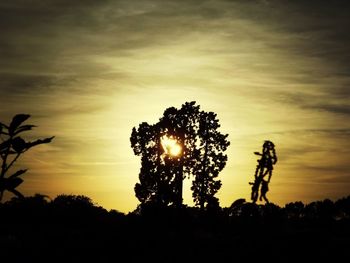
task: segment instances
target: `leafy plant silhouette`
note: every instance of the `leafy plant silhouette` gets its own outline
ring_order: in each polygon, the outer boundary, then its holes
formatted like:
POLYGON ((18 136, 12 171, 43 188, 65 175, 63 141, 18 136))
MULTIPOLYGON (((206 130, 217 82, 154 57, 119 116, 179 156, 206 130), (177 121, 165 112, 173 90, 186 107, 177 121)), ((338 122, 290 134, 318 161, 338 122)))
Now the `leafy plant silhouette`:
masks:
POLYGON ((3 194, 6 190, 11 192, 18 197, 23 197, 23 195, 15 189, 24 181, 21 177, 28 169, 18 170, 15 172, 8 176, 9 170, 19 158, 19 157, 30 149, 41 144, 50 143, 54 137, 51 137, 42 139, 38 139, 34 141, 25 141, 20 135, 25 132, 31 130, 37 126, 28 124, 22 124, 31 116, 27 114, 16 114, 13 118, 10 124, 8 125, 0 122, 0 136, 1 140, 0 147, 0 154, 2 162, 1 168, 0 181, 0 201, 2 200, 3 194))
POLYGON ((179 109, 172 107, 165 110, 163 116, 158 123, 151 125, 145 122, 141 123, 137 129, 134 126, 130 139, 135 155, 141 156, 141 167, 139 177, 140 182, 135 185, 135 189, 136 197, 140 200, 141 204, 151 204, 163 206, 168 206, 173 205, 178 206, 182 206, 182 183, 184 178, 189 177, 194 177, 193 183, 191 188, 195 204, 203 209, 208 205, 218 205, 218 199, 214 197, 221 186, 220 180, 215 180, 219 173, 225 166, 227 157, 224 153, 229 145, 228 135, 221 134, 218 130, 220 126, 216 113, 201 111, 199 106, 194 102, 187 102, 179 109), (162 147, 161 141, 164 136, 171 138, 181 145, 181 154, 174 156, 167 154, 162 147))
POLYGON ((266 140, 263 145, 262 153, 254 152, 255 155, 261 156, 259 160, 257 160, 258 164, 257 164, 254 176, 254 182, 249 182, 250 185, 252 185, 251 199, 255 204, 258 199, 259 195, 259 187, 260 189, 260 202, 263 198, 267 204, 269 202, 266 195, 269 189, 268 185, 269 185, 272 175, 273 167, 277 161, 277 157, 274 143, 268 140, 266 140), (268 179, 264 181, 264 177, 268 174, 268 179))

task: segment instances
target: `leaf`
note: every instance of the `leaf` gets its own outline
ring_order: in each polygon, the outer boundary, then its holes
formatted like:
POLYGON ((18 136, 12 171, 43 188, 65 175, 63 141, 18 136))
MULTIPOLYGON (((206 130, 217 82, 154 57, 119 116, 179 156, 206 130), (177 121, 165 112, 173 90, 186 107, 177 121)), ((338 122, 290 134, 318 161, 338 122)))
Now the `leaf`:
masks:
POLYGON ((43 139, 39 139, 35 141, 26 143, 26 148, 28 149, 37 145, 43 144, 50 143, 55 136, 54 136, 47 138, 43 139))
POLYGON ((12 178, 7 178, 2 179, 3 183, 3 186, 0 187, 3 189, 8 190, 10 191, 14 189, 20 185, 23 181, 23 179, 16 177, 12 178))
POLYGON ((23 174, 28 170, 26 169, 24 170, 19 170, 12 175, 8 177, 9 179, 12 178, 17 177, 23 174))
POLYGON ((11 143, 12 143, 12 148, 18 153, 22 152, 26 147, 26 143, 21 137, 17 137, 13 139, 11 143))
POLYGON ((9 127, 3 123, 0 122, 0 130, 4 129, 2 128, 8 129, 9 127))
POLYGON ((14 189, 13 189, 8 190, 17 196, 17 197, 23 199, 24 197, 20 192, 14 189))
POLYGON ((14 189, 20 185, 22 182, 23 184, 23 179, 17 177, 9 179, 11 180, 10 185, 12 189, 14 189))
POLYGON ((3 142, 0 144, 0 153, 1 153, 7 150, 8 148, 9 146, 10 148, 11 143, 10 145, 10 140, 7 140, 3 142))
POLYGON ((22 133, 21 132, 30 130, 34 127, 37 127, 34 125, 25 125, 18 127, 14 133, 14 135, 17 135, 18 133, 22 133))
POLYGON ((18 114, 14 116, 11 123, 9 127, 9 133, 11 134, 15 133, 14 132, 17 128, 18 127, 31 116, 27 114, 18 114))

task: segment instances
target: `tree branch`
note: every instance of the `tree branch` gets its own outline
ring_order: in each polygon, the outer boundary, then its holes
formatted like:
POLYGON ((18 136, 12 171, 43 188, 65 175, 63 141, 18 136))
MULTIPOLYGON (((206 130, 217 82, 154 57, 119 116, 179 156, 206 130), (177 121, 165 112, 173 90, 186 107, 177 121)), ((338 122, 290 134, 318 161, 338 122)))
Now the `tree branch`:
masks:
POLYGON ((6 168, 4 174, 5 174, 16 161, 22 153, 23 153, 25 152, 20 152, 19 154, 18 152, 16 156, 6 168))
POLYGON ((5 153, 3 159, 2 157, 2 161, 1 172, 0 179, 3 178, 4 178, 4 176, 7 170, 6 164, 7 162, 7 158, 9 154, 10 150, 10 145, 7 149, 7 151, 5 153))

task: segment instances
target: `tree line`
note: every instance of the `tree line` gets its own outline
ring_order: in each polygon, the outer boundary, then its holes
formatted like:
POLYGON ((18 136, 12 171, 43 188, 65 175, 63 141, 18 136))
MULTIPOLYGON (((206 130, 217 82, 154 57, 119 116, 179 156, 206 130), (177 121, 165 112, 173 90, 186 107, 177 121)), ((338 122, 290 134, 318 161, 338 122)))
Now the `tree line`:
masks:
POLYGON ((162 214, 157 214, 152 205, 141 213, 139 208, 126 214, 113 209, 109 211, 95 203, 91 198, 81 195, 59 195, 53 199, 41 194, 22 198, 14 197, 10 200, 0 204, 1 222, 7 221, 23 223, 23 217, 30 221, 30 218, 45 220, 48 218, 54 219, 60 222, 79 221, 103 220, 107 218, 114 219, 128 218, 131 219, 136 217, 145 218, 164 217, 171 216, 178 217, 220 220, 224 219, 231 220, 241 220, 240 223, 246 223, 252 220, 263 222, 281 223, 282 222, 291 223, 296 221, 305 222, 313 222, 317 221, 330 222, 350 221, 350 196, 345 197, 334 201, 327 199, 320 201, 315 201, 305 204, 300 201, 288 203, 282 207, 271 203, 264 205, 259 205, 254 203, 248 202, 244 199, 239 199, 235 201, 228 207, 215 207, 215 209, 207 209, 205 213, 198 207, 189 207, 184 205, 181 208, 170 206, 166 209, 162 209, 162 214))

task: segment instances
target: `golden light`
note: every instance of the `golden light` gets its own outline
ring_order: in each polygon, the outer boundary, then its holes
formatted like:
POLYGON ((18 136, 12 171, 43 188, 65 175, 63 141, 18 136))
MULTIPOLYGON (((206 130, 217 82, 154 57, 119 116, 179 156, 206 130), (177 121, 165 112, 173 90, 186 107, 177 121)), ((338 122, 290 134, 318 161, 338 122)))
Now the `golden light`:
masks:
POLYGON ((164 150, 164 153, 168 155, 177 156, 178 156, 181 154, 182 148, 181 146, 176 139, 171 136, 169 137, 165 135, 162 137, 161 138, 161 144, 164 150))

